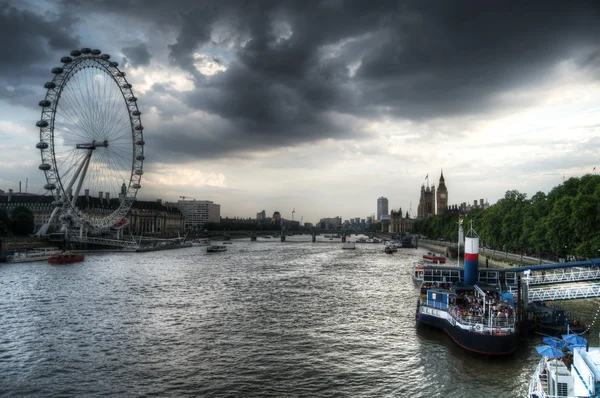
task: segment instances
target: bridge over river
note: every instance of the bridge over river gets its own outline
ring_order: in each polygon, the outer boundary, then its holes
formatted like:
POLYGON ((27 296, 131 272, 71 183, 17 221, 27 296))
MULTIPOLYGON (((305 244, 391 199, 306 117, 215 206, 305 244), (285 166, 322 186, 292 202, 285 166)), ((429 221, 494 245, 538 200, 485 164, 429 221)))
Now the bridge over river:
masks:
POLYGON ((528 298, 529 302, 538 301, 547 301, 591 298, 600 297, 600 259, 590 259, 590 260, 552 264, 511 268, 509 271, 523 273, 523 281, 528 287, 528 298))
MULTIPOLYGON (((580 299, 600 297, 600 258, 582 261, 504 268, 479 268, 479 281, 492 286, 506 285, 511 291, 516 291, 519 275, 524 285, 524 292, 527 291, 528 302, 580 299)), ((464 271, 462 268, 443 265, 424 266, 424 282, 448 282, 452 283, 464 280, 463 275, 464 271)))

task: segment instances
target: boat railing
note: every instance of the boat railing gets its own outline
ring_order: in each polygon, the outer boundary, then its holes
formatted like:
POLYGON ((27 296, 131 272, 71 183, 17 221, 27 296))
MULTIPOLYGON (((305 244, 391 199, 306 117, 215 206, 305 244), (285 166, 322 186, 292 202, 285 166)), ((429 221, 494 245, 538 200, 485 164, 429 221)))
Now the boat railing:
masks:
POLYGON ((515 316, 504 317, 504 316, 490 318, 486 316, 479 316, 463 315, 458 311, 451 307, 447 303, 433 300, 421 299, 421 305, 433 308, 447 312, 450 316, 448 320, 454 325, 459 323, 463 328, 484 333, 497 333, 495 334, 511 333, 515 331, 515 316))
POLYGON ((530 382, 529 387, 529 392, 528 397, 549 398, 548 391, 548 375, 546 369, 546 361, 543 357, 538 364, 530 382))
POLYGON ((515 323, 515 319, 514 316, 504 317, 495 317, 490 320, 489 317, 480 316, 460 315, 454 310, 452 310, 451 313, 458 323, 466 325, 479 325, 477 324, 491 325, 494 327, 514 327, 515 323))
POLYGON ((447 303, 439 301, 424 299, 421 300, 421 305, 422 305, 446 311, 449 309, 449 305, 447 303))

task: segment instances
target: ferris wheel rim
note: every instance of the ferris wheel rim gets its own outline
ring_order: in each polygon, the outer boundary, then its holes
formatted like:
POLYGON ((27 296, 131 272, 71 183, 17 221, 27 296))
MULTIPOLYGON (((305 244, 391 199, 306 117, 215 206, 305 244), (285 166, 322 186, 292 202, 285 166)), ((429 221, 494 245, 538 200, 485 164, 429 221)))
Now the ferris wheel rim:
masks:
MULTIPOLYGON (((141 122, 141 113, 137 105, 137 99, 133 93, 131 85, 125 77, 125 73, 119 69, 117 62, 109 61, 110 56, 99 51, 84 48, 80 51, 76 50, 71 53, 72 57, 64 57, 60 59, 64 66, 51 69, 55 75, 51 82, 46 83, 47 92, 44 100, 39 102, 42 109, 41 120, 36 124, 40 129, 40 141, 37 146, 41 153, 42 162, 39 168, 44 171, 47 183, 44 187, 51 192, 55 198, 55 204, 74 214, 79 221, 94 228, 106 228, 112 226, 121 219, 126 216, 141 187, 140 183, 143 172, 144 151, 143 128, 141 122), (56 152, 55 133, 57 110, 61 104, 63 92, 73 78, 87 68, 93 68, 101 73, 114 84, 111 89, 118 88, 122 98, 122 106, 126 108, 130 130, 131 144, 131 164, 125 192, 118 205, 108 214, 102 217, 92 217, 78 208, 69 198, 71 192, 66 190, 65 183, 62 179, 56 152)), ((93 140, 92 147, 83 147, 91 152, 96 148, 93 140)), ((109 144, 105 140, 105 148, 109 144)))

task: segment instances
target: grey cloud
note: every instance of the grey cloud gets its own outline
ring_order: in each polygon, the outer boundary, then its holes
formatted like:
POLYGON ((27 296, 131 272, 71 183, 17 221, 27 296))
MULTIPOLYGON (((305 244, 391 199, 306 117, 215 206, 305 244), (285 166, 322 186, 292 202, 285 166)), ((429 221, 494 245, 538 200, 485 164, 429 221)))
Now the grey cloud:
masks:
POLYGON ((151 55, 145 43, 140 43, 139 45, 130 47, 126 47, 122 48, 122 51, 126 58, 125 57, 126 62, 131 63, 134 67, 145 66, 149 65, 151 57, 151 55))
MULTIPOLYGON (((579 56, 584 48, 590 55, 578 64, 582 69, 596 64, 600 40, 600 10, 595 2, 544 3, 460 1, 447 2, 399 1, 358 2, 346 1, 279 2, 275 1, 203 1, 199 7, 196 1, 167 2, 156 0, 123 2, 115 0, 67 3, 72 13, 98 13, 144 21, 155 26, 159 35, 167 26, 176 32, 174 42, 163 50, 172 63, 190 74, 196 88, 181 94, 160 82, 139 104, 156 107, 164 119, 154 137, 165 152, 178 159, 195 156, 216 157, 227 153, 238 154, 246 150, 306 143, 325 138, 359 137, 360 132, 350 126, 340 126, 331 122, 330 114, 350 114, 373 120, 384 117, 424 121, 442 117, 476 114, 494 109, 496 94, 516 88, 532 88, 548 79, 556 63, 579 56), (231 54, 223 63, 228 69, 207 78, 194 65, 195 52, 231 54), (224 121, 216 124, 189 118, 189 122, 173 121, 172 115, 189 113, 189 109, 205 112, 224 121), (289 27, 289 36, 282 34, 284 25, 289 27), (173 106, 178 100, 182 107, 173 106)), ((140 53, 126 47, 122 51, 134 64, 148 62, 146 45, 140 45, 140 53)), ((66 32, 58 31, 56 43, 69 38, 66 32)), ((22 12, 20 17, 34 19, 40 17, 22 12)), ((22 38, 31 49, 37 42, 22 38)), ((34 58, 26 58, 27 64, 36 63, 34 58)))
POLYGON ((43 84, 45 78, 51 78, 50 69, 60 64, 59 59, 73 49, 78 47, 78 41, 73 35, 70 28, 78 20, 68 13, 43 16, 28 10, 22 10, 5 3, 0 5, 0 46, 4 55, 0 59, 0 100, 21 103, 26 97, 20 97, 31 93, 30 87, 43 84))

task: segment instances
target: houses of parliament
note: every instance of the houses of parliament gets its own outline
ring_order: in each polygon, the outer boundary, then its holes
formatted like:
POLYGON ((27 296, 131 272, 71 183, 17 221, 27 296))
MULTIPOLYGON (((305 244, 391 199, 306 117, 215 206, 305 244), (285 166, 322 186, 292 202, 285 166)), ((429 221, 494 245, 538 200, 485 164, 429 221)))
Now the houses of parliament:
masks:
POLYGON ((423 184, 421 188, 420 198, 417 211, 417 218, 420 219, 426 218, 430 216, 444 214, 448 208, 448 193, 442 170, 440 177, 438 186, 436 191, 435 185, 432 184, 431 186, 423 184))

